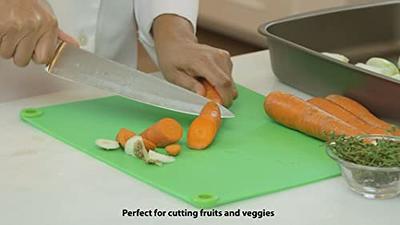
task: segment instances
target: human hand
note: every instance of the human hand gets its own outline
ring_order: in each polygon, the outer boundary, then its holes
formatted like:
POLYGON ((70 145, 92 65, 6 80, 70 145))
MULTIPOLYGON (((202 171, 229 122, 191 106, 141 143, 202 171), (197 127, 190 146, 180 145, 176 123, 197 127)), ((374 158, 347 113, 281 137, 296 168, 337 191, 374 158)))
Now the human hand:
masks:
POLYGON ((47 64, 54 53, 59 39, 73 44, 78 45, 74 39, 60 30, 59 31, 57 20, 49 4, 44 0, 0 0, 0 56, 5 59, 13 58, 15 64, 22 67, 27 66, 31 60, 39 64, 47 64))
POLYGON ((215 48, 207 45, 199 44, 194 34, 191 24, 183 18, 173 15, 161 15, 153 22, 153 34, 160 67, 166 79, 171 82, 204 96, 205 92, 203 85, 196 79, 201 77, 205 79, 215 87, 222 99, 224 105, 229 107, 238 94, 232 76, 232 63, 230 59, 230 55, 227 51, 215 48))

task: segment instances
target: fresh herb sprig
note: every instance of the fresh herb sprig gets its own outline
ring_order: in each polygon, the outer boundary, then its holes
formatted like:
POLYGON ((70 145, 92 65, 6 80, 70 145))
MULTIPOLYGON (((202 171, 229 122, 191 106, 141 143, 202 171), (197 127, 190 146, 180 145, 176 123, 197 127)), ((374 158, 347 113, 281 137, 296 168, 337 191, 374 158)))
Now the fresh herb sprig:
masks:
POLYGON ((357 164, 366 166, 387 168, 388 167, 400 167, 400 142, 390 139, 386 138, 378 139, 374 139, 370 141, 366 141, 366 139, 361 137, 355 137, 337 136, 331 135, 330 141, 328 143, 330 147, 332 152, 341 159, 347 161, 357 164))

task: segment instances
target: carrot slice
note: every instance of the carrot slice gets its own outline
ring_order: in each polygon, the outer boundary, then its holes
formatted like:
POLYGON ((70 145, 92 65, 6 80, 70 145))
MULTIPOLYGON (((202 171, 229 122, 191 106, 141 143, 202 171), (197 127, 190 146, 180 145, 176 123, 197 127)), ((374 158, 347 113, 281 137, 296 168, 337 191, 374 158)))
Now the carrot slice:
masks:
POLYGON ((325 98, 339 105, 348 111, 352 113, 364 121, 372 126, 388 131, 393 129, 395 127, 391 124, 387 123, 384 121, 378 118, 369 111, 369 110, 359 103, 349 98, 343 96, 337 95, 330 95, 325 98))
POLYGON ((209 117, 200 115, 200 116, 195 119, 191 124, 188 131, 187 138, 187 143, 188 147, 192 149, 201 150, 207 148, 213 141, 217 133, 218 129, 218 125, 215 120, 209 117))
POLYGON ((124 147, 127 141, 131 138, 136 135, 135 132, 134 132, 130 130, 125 128, 121 128, 117 134, 116 139, 116 141, 122 146, 120 147, 124 147))
POLYGON ((290 128, 298 130, 304 133, 322 140, 328 140, 331 133, 338 135, 343 135, 352 136, 365 133, 363 131, 347 123, 309 103, 293 95, 281 92, 271 92, 265 99, 264 106, 265 112, 274 120, 290 128))
MULTIPOLYGON (((121 128, 118 133, 116 137, 117 142, 119 143, 121 147, 124 147, 126 143, 128 140, 136 135, 135 132, 132 131, 126 128, 121 128)), ((146 149, 149 150, 154 150, 156 147, 156 145, 152 142, 145 138, 143 138, 143 141, 146 149)))
POLYGON ((222 122, 220 109, 217 103, 211 101, 205 104, 200 114, 190 125, 187 137, 187 143, 189 148, 199 150, 207 148, 213 141, 220 127, 222 122))
POLYGON ((200 82, 201 82, 205 89, 205 97, 219 104, 221 104, 223 103, 222 99, 219 94, 218 92, 213 85, 210 84, 206 79, 200 78, 200 82))
POLYGON ((143 138, 147 139, 152 142, 158 147, 164 147, 170 144, 177 143, 181 138, 183 134, 183 129, 179 123, 175 120, 170 118, 164 118, 159 121, 147 129, 141 134, 143 138))
POLYGON ((156 147, 156 144, 151 141, 147 139, 142 137, 144 145, 145 145, 146 150, 152 150, 156 149, 157 145, 156 147))
POLYGON ((166 146, 165 149, 169 155, 175 156, 179 155, 179 154, 181 151, 181 146, 178 144, 173 144, 166 146))
POLYGON ((208 102, 202 109, 202 110, 200 113, 200 115, 204 116, 209 117, 215 121, 219 129, 222 121, 221 116, 221 112, 219 106, 214 102, 208 102))
POLYGON ((335 103, 323 98, 317 97, 310 99, 306 101, 326 112, 350 124, 359 129, 364 131, 369 134, 386 134, 388 133, 384 130, 376 127, 374 127, 362 120, 358 117, 335 103))

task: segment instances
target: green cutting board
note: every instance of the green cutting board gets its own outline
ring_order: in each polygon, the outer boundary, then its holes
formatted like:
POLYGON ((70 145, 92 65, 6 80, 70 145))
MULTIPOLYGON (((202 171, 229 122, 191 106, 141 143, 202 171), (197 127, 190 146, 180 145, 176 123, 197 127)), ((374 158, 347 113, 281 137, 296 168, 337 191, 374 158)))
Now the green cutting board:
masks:
MULTIPOLYGON (((176 118, 185 129, 185 134, 190 123, 194 117, 157 108, 139 103, 117 96, 57 105, 25 111, 21 115, 22 119, 35 127, 60 140, 129 175, 165 192, 177 197, 197 207, 208 208, 283 190, 339 175, 340 171, 334 162, 325 153, 324 146, 322 142, 277 124, 267 117, 263 109, 263 103, 264 97, 243 87, 239 87, 240 96, 231 109, 236 114, 236 118, 224 120, 217 137, 212 146, 203 151, 190 150, 185 147, 174 163, 162 166, 148 165, 141 161, 126 154, 121 150, 108 152, 101 150, 95 146, 95 140, 99 138, 113 139, 120 128, 127 127, 139 133, 163 117, 176 118)), ((185 136, 180 143, 185 146, 185 136)))

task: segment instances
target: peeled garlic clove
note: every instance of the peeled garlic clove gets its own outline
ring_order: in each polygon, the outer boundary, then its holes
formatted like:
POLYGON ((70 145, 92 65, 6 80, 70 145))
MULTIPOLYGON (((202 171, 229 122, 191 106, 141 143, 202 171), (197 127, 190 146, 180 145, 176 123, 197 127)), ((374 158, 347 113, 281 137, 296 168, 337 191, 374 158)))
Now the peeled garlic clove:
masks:
POLYGON ((120 147, 118 142, 114 141, 115 140, 101 139, 97 139, 95 142, 96 145, 101 148, 105 150, 114 150, 119 148, 120 147))
POLYGON ((383 58, 373 57, 368 60, 366 64, 373 67, 380 68, 383 70, 383 74, 388 76, 392 76, 398 74, 399 74, 399 70, 397 66, 393 63, 383 58))
POLYGON ((359 67, 363 69, 367 70, 380 74, 385 75, 385 71, 383 69, 376 67, 370 66, 366 64, 362 63, 357 63, 355 66, 359 67))
POLYGON ((335 53, 323 52, 322 54, 331 58, 347 63, 350 61, 349 58, 346 57, 346 56, 339 54, 335 53))
POLYGON ((175 158, 173 157, 158 153, 159 152, 153 151, 152 150, 148 152, 149 161, 150 160, 155 162, 166 163, 171 163, 175 161, 175 158))

